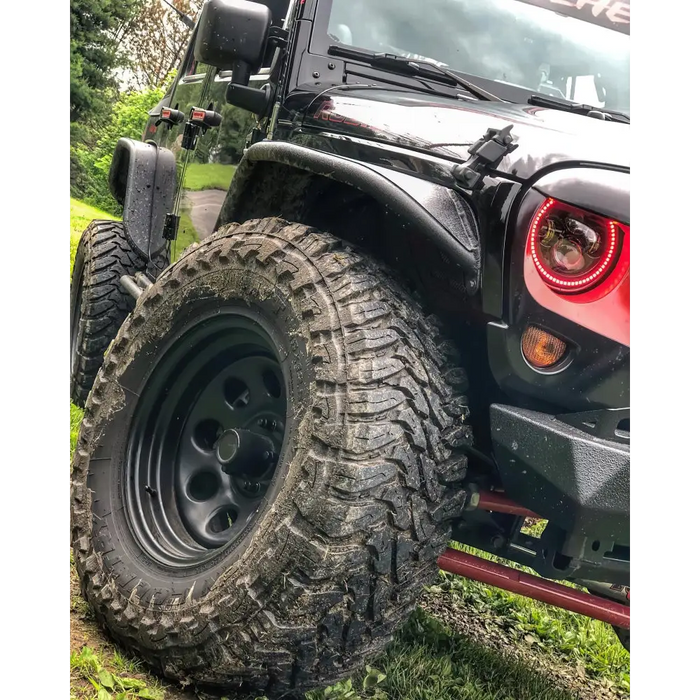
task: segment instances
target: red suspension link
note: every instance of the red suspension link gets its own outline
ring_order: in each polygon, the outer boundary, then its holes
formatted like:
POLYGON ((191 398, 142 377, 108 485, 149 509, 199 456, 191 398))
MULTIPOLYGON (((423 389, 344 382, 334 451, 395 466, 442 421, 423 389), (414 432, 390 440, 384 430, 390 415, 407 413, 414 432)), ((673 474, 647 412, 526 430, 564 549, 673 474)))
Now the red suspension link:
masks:
POLYGON ((537 519, 542 518, 537 514, 511 500, 501 493, 492 491, 478 491, 478 501, 476 505, 477 509, 522 516, 537 519))
POLYGON ((608 623, 626 629, 630 629, 630 607, 623 604, 596 596, 541 578, 453 549, 449 549, 438 559, 438 564, 441 569, 518 594, 608 623))

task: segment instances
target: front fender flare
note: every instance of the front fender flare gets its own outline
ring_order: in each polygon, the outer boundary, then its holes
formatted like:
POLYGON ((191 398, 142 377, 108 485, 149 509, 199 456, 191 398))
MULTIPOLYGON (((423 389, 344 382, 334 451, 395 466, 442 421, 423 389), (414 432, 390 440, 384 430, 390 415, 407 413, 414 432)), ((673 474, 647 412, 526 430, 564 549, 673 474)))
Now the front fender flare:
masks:
POLYGON ((177 169, 174 155, 166 149, 161 148, 152 142, 142 142, 127 138, 120 138, 116 146, 109 174, 109 184, 111 192, 119 204, 123 205, 123 218, 128 236, 133 244, 146 256, 152 255, 162 250, 167 242, 162 236, 166 213, 172 212, 177 178, 177 169))
POLYGON ((404 217, 413 224, 455 263, 463 269, 468 293, 472 295, 479 291, 481 275, 481 251, 476 218, 468 204, 452 189, 377 165, 362 163, 340 156, 286 142, 259 142, 249 147, 240 163, 220 215, 217 227, 235 220, 239 202, 258 163, 271 162, 286 165, 338 181, 368 194, 396 213, 404 217))

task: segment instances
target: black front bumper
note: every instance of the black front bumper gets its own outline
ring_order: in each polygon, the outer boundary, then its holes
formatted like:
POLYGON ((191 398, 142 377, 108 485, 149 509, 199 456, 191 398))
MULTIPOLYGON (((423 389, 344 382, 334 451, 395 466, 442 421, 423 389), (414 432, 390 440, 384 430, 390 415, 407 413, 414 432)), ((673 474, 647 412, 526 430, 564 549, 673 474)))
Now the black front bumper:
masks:
POLYGON ((599 542, 602 556, 615 545, 630 545, 630 486, 629 409, 603 409, 584 413, 555 416, 505 405, 491 405, 491 431, 495 458, 504 489, 509 498, 532 510, 572 535, 584 536, 590 541, 599 542))

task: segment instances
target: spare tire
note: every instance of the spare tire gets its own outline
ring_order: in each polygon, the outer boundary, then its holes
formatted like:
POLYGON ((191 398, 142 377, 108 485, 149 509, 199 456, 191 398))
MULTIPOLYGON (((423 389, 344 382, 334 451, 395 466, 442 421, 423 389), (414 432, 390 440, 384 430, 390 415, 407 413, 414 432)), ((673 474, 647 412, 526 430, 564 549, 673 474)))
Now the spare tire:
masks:
POLYGON ((422 590, 437 574, 437 559, 449 542, 451 521, 463 508, 466 459, 457 448, 470 440, 464 381, 454 349, 414 300, 374 262, 344 247, 336 238, 301 225, 268 219, 226 226, 171 266, 140 298, 109 351, 89 399, 74 458, 72 476, 72 542, 82 588, 99 621, 123 644, 135 650, 168 678, 271 696, 330 684, 358 669, 388 644, 392 631, 408 617, 422 590))

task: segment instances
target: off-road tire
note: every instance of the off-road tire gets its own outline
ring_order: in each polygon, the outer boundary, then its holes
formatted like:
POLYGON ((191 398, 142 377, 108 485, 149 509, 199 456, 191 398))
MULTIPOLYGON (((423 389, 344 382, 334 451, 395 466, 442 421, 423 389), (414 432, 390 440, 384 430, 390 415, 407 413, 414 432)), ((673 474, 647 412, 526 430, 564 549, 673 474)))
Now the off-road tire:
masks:
POLYGON ((103 220, 93 220, 82 235, 76 253, 71 283, 71 399, 75 405, 83 407, 104 357, 106 350, 134 305, 134 299, 122 289, 119 281, 122 276, 143 272, 154 276, 167 266, 168 261, 165 252, 157 253, 151 262, 133 246, 122 222, 103 220))
POLYGON ((72 541, 82 589, 100 621, 119 642, 134 650, 168 678, 211 687, 256 691, 269 697, 331 684, 355 671, 386 647, 395 628, 407 619, 423 589, 437 574, 437 559, 449 542, 451 521, 463 508, 466 461, 462 448, 471 438, 465 397, 465 377, 453 346, 444 340, 436 322, 378 264, 353 251, 328 234, 275 218, 228 225, 189 251, 143 294, 108 352, 89 399, 72 465, 72 541), (292 438, 280 460, 278 485, 252 531, 244 540, 193 572, 170 572, 147 558, 128 529, 119 485, 125 480, 124 446, 140 390, 127 379, 129 368, 144 358, 157 365, 158 348, 167 343, 203 304, 224 305, 240 301, 278 325, 284 357, 289 357, 288 380, 292 438))

